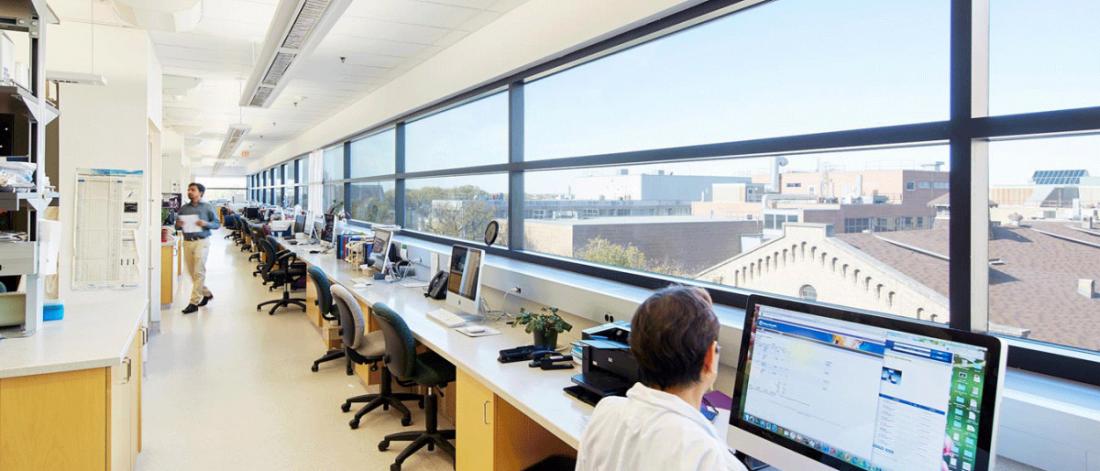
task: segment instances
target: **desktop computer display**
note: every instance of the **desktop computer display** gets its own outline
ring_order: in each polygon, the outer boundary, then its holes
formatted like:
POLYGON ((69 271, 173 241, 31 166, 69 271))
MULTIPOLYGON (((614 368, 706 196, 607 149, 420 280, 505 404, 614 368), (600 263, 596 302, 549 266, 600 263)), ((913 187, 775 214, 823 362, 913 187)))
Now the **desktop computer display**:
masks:
POLYGON ((293 232, 298 233, 306 232, 305 228, 307 217, 304 213, 300 213, 296 216, 295 216, 293 232))
POLYGON ((447 285, 447 293, 446 298, 447 304, 461 312, 472 314, 478 314, 480 271, 484 257, 484 250, 456 245, 452 247, 447 285))
POLYGON ((376 228, 374 231, 374 239, 371 250, 372 254, 382 255, 388 247, 392 234, 390 231, 376 228))
POLYGON ((246 207, 243 212, 246 219, 254 220, 259 219, 260 215, 260 209, 257 207, 246 207))
POLYGON ((752 295, 748 304, 734 392, 729 443, 741 451, 783 469, 921 470, 984 471, 992 467, 997 402, 1005 365, 1002 344, 998 338, 903 319, 864 314, 812 304, 752 295))

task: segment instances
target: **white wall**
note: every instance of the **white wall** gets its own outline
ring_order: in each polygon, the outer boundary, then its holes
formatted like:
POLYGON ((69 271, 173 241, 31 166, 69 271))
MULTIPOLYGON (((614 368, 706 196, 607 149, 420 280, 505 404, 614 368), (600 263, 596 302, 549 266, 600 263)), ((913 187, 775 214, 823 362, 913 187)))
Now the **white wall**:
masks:
POLYGON ((559 56, 695 4, 699 0, 535 0, 522 5, 346 108, 260 159, 251 162, 248 169, 253 172, 321 147, 349 135, 385 122, 419 107, 430 104, 523 69, 547 59, 559 56))
MULTIPOLYGON (((145 171, 147 180, 146 191, 160 190, 160 168, 150 164, 150 147, 150 126, 157 127, 161 120, 160 87, 160 67, 151 53, 152 46, 145 31, 98 25, 95 29, 95 73, 104 75, 108 82, 108 86, 63 85, 60 93, 59 166, 60 215, 63 231, 60 259, 59 294, 67 303, 90 301, 108 296, 148 296, 146 279, 136 288, 110 293, 99 291, 75 291, 71 289, 72 269, 74 212, 76 199, 75 173, 77 168, 113 168, 145 171), (155 104, 149 97, 156 95, 155 104)), ((88 23, 65 22, 49 27, 47 50, 47 69, 86 72, 90 66, 89 53, 91 32, 88 23)), ((148 244, 138 243, 139 256, 144 269, 159 267, 159 254, 150 257, 148 244)), ((159 215, 159 193, 156 193, 156 205, 146 208, 148 226, 159 226, 159 217, 152 221, 148 214, 155 209, 159 215)), ((138 234, 138 240, 149 240, 152 236, 147 226, 138 234)), ((153 156, 159 156, 159 148, 153 156)))

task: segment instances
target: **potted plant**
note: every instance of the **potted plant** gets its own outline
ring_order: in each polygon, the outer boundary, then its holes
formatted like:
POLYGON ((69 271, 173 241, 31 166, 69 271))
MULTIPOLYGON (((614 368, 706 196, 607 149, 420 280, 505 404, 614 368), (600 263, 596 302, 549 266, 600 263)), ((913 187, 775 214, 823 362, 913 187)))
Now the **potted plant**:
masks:
POLYGON ((558 307, 542 307, 538 313, 521 308, 520 312, 512 326, 525 325, 525 332, 533 334, 535 347, 542 347, 552 349, 556 348, 558 333, 572 330, 572 326, 558 315, 558 307))

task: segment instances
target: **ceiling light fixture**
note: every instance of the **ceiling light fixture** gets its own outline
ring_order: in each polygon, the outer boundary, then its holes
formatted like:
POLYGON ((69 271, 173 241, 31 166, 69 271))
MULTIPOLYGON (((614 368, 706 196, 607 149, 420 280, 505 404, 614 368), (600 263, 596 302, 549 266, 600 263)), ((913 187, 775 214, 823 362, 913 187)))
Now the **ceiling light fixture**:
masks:
POLYGON ((311 52, 321 41, 350 4, 352 0, 281 0, 268 30, 263 50, 253 69, 244 92, 241 96, 240 106, 268 107, 286 84, 285 78, 291 74, 298 58, 311 52))
POLYGON ((212 171, 216 174, 224 165, 235 154, 242 143, 245 135, 250 131, 250 126, 243 124, 231 124, 228 129, 225 139, 217 156, 217 160, 212 171))

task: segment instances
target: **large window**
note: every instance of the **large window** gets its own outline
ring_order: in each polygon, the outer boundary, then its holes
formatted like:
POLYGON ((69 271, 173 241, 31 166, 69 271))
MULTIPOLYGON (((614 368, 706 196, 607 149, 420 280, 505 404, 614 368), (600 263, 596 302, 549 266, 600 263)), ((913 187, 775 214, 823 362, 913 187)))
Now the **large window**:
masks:
POLYGON ((934 220, 937 212, 929 203, 948 194, 946 189, 903 192, 903 181, 949 181, 946 146, 774 157, 734 159, 534 172, 525 173, 524 246, 527 250, 674 277, 796 297, 805 284, 816 286, 816 300, 944 323, 948 322, 948 221, 917 228, 894 224, 907 218, 934 220), (864 222, 852 227, 852 220, 864 222))
MULTIPOLYGON (((508 185, 507 175, 494 174, 408 180, 406 184, 405 227, 418 231, 477 242, 483 239, 485 227, 492 220, 504 221, 507 217, 508 211, 507 191, 508 185)), ((503 227, 498 241, 504 246, 507 241, 507 229, 503 227)))
POLYGON ((350 142, 350 178, 371 177, 392 174, 395 170, 395 130, 389 130, 350 142))
MULTIPOLYGON (((568 54, 370 130, 369 136, 324 150, 324 208, 349 196, 349 211, 355 222, 395 222, 417 237, 478 243, 489 220, 502 223, 503 255, 650 288, 676 281, 706 286, 718 302, 741 307, 750 293, 769 292, 1002 334, 1011 344, 1010 366, 1100 385, 1100 293, 1100 222, 1100 108, 1100 64, 1090 48, 1100 37, 1090 22, 1100 14, 1095 1, 989 1, 989 12, 966 1, 774 0, 746 8, 702 2, 673 17, 600 42, 592 55, 568 54)), ((256 187, 269 188, 273 176, 262 172, 256 187)))
POLYGON ((348 200, 350 218, 359 221, 384 224, 392 224, 396 223, 395 202, 395 186, 392 180, 385 181, 365 182, 350 183, 349 188, 348 200))
POLYGON ((531 160, 667 147, 947 119, 948 114, 949 0, 897 2, 869 0, 783 0, 766 4, 652 41, 529 84, 524 90, 526 158, 531 160))
POLYGON ((508 93, 498 93, 409 123, 406 127, 406 171, 410 172, 481 165, 506 163, 508 159, 508 93))

